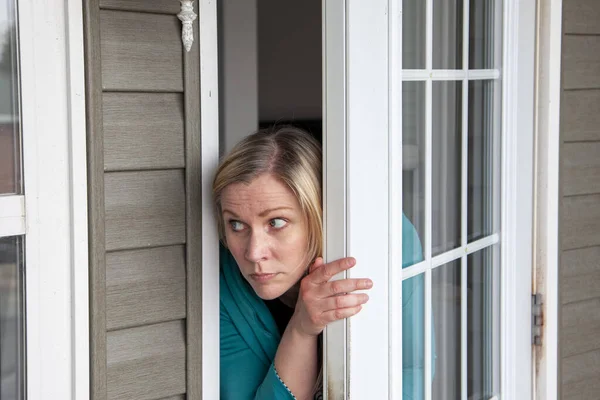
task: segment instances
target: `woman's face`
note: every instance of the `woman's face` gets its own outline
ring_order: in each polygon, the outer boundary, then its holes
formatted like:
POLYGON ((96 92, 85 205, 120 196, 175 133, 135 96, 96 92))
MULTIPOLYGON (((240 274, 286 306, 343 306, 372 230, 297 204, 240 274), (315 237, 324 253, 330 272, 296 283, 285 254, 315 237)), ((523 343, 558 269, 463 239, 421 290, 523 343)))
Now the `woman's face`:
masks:
POLYGON ((277 298, 286 292, 300 280, 308 266, 308 238, 307 221, 293 192, 271 174, 262 174, 249 184, 239 183, 231 184, 223 190, 221 201, 227 245, 236 261, 244 278, 248 281, 259 297, 265 300, 269 300, 277 298))

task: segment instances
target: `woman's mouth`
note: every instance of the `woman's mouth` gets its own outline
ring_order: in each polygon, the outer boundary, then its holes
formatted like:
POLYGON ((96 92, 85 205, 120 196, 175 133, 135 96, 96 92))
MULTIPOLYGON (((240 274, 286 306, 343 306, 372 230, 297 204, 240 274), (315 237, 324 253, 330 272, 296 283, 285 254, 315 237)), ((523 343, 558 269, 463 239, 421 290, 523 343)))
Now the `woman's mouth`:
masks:
POLYGON ((250 275, 250 278, 256 282, 261 283, 266 283, 277 275, 276 273, 256 273, 250 275))

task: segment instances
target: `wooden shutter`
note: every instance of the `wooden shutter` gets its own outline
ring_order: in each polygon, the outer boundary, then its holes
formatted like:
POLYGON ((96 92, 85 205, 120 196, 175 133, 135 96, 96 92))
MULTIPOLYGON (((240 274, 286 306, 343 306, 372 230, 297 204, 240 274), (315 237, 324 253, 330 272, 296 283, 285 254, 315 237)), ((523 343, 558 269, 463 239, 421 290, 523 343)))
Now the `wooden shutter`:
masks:
MULTIPOLYGON (((185 53, 181 40, 181 24, 176 15, 180 10, 180 2, 173 0, 84 0, 88 143, 88 158, 90 253, 91 395, 93 400, 116 399, 200 399, 201 381, 201 319, 200 266, 201 246, 199 57, 197 45, 185 53)), ((193 34, 198 40, 198 27, 196 21, 193 34)))

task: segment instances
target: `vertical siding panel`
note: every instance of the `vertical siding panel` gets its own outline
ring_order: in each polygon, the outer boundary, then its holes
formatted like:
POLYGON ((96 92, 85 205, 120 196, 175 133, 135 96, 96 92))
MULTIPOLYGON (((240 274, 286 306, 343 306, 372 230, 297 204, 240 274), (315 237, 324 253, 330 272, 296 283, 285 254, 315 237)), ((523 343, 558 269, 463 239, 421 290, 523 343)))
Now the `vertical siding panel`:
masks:
POLYGON ((600 11, 600 2, 597 0, 565 0, 563 13, 564 17, 563 31, 568 34, 576 33, 577 34, 600 34, 600 11))
MULTIPOLYGON (((186 177, 186 241, 187 257, 186 261, 187 273, 187 384, 187 400, 201 400, 202 359, 201 346, 202 334, 201 295, 201 250, 200 246, 202 235, 201 206, 201 159, 200 136, 200 120, 199 51, 198 42, 195 41, 190 52, 184 52, 185 121, 186 177)), ((194 38, 199 39, 197 19, 194 25, 194 38)))
POLYGON ((559 395, 562 400, 594 400, 599 398, 600 382, 600 342, 597 338, 600 325, 600 292, 597 287, 600 280, 600 263, 598 259, 600 246, 600 213, 599 176, 600 157, 598 142, 600 135, 600 3, 596 0, 564 0, 563 5, 562 81, 561 116, 561 146, 560 150, 561 176, 560 230, 561 252, 559 285, 561 293, 559 344, 561 357, 559 369, 559 395))
POLYGON ((100 13, 98 0, 85 0, 83 4, 84 10, 84 29, 85 57, 87 144, 88 174, 89 257, 90 301, 90 389, 91 398, 95 400, 103 400, 107 398, 107 367, 106 348, 107 350, 105 289, 106 283, 104 189, 103 129, 102 106, 102 84, 100 46, 100 13))
POLYGON ((582 35, 565 35, 563 39, 563 83, 564 89, 585 89, 600 88, 600 36, 582 35))

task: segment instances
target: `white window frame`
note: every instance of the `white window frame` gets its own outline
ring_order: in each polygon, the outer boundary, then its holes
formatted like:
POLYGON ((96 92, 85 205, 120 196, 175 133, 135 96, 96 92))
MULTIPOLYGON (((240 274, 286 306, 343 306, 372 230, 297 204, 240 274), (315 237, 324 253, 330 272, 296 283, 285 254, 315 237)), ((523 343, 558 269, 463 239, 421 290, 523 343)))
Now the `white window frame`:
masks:
MULTIPOLYGON (((352 254, 359 264, 344 276, 370 276, 378 288, 371 291, 369 303, 356 318, 327 327, 325 340, 327 395, 331 398, 345 398, 350 392, 353 398, 401 398, 399 380, 390 378, 401 376, 400 343, 390 343, 393 361, 388 365, 388 338, 397 336, 401 329, 401 270, 387 269, 387 265, 400 265, 401 250, 389 243, 399 243, 401 214, 391 206, 391 198, 398 198, 402 161, 401 143, 392 135, 388 144, 386 135, 369 134, 365 132, 398 132, 402 122, 395 111, 401 109, 401 78, 409 78, 411 73, 403 74, 396 66, 401 65, 401 2, 381 0, 364 3, 339 0, 324 3, 324 96, 326 133, 324 137, 326 261, 352 254), (380 224, 371 231, 367 219, 373 223, 390 220, 396 229, 389 231, 380 224), (389 193, 390 198, 380 198, 370 193, 389 193), (390 154, 382 158, 385 148, 390 148, 390 154), (391 88, 388 94, 380 91, 385 87, 391 88), (393 182, 390 193, 387 182, 393 182), (375 162, 366 165, 367 158, 375 162), (388 28, 392 39, 388 42, 388 28)), ((533 209, 533 129, 534 105, 535 2, 504 1, 502 132, 503 138, 501 250, 502 268, 502 351, 501 390, 505 399, 532 397, 532 362, 516 363, 520 355, 530 354, 530 309, 521 305, 530 303, 533 209), (526 279, 516 280, 516 271, 528 270, 526 279), (527 229, 519 229, 521 221, 530 221, 527 229)), ((495 71, 483 71, 484 75, 494 77, 495 71)), ((430 285, 430 274, 426 278, 426 285, 430 285)), ((426 353, 425 360, 428 369, 429 358, 426 353)), ((426 309, 432 307, 426 299, 426 309)))
POLYGON ((81 1, 44 1, 22 0, 18 2, 23 165, 24 190, 21 229, 18 233, 25 235, 26 369, 26 391, 28 400, 39 400, 51 398, 72 399, 86 399, 89 395, 88 255, 87 220, 86 136, 83 63, 83 26, 81 1))

